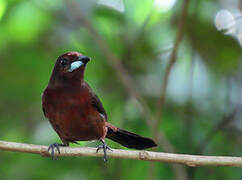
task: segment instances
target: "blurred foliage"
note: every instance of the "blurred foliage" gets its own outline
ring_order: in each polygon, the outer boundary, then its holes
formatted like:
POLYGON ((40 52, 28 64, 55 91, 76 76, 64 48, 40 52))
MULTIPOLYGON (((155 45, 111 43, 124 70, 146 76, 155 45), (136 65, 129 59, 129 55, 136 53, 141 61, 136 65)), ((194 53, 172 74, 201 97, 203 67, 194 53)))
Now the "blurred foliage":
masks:
MULTIPOLYGON (((47 145, 60 140, 43 115, 41 105, 41 95, 48 82, 56 58, 61 54, 68 51, 79 51, 93 59, 88 65, 85 78, 101 99, 108 114, 109 121, 116 125, 146 136, 151 136, 151 130, 146 124, 137 106, 137 102, 133 98, 128 96, 115 71, 109 65, 106 60, 107 56, 101 51, 92 33, 83 23, 78 21, 78 17, 85 17, 108 45, 111 51, 119 58, 134 80, 138 90, 144 97, 152 111, 156 111, 155 107, 159 94, 164 72, 175 36, 182 1, 177 1, 174 7, 170 9, 159 11, 153 8, 153 0, 140 1, 136 0, 124 0, 124 11, 117 10, 102 4, 96 4, 95 0, 89 1, 27 0, 0 0, 0 119, 1 125, 0 136, 1 140, 47 145)), ((209 155, 231 155, 242 156, 242 148, 241 133, 242 129, 240 113, 223 126, 216 130, 216 126, 235 108, 241 111, 241 46, 232 38, 216 31, 213 25, 214 14, 220 7, 219 1, 203 0, 191 1, 184 31, 184 38, 180 46, 177 62, 173 68, 169 83, 166 105, 160 130, 164 132, 178 153, 197 153, 209 155), (197 149, 201 144, 205 145, 201 149, 197 149)), ((0 176, 2 180, 51 179, 61 180, 92 179, 149 179, 149 163, 142 161, 111 159, 105 165, 101 158, 81 157, 64 157, 56 161, 35 155, 20 153, 0 152, 0 176)), ((191 179, 206 179, 210 180, 223 179, 230 180, 242 179, 241 168, 223 167, 198 167, 185 169, 191 179)), ((153 175, 154 179, 174 179, 174 173, 170 165, 163 163, 155 163, 155 170, 153 175)), ((96 146, 97 142, 82 142, 83 146, 96 146)), ((124 148, 116 144, 108 140, 109 145, 114 148, 124 148)), ((161 151, 162 147, 157 148, 161 151)))
POLYGON ((236 70, 239 66, 240 62, 241 48, 239 44, 237 43, 235 39, 231 39, 231 37, 226 36, 222 33, 217 31, 213 24, 212 25, 210 20, 210 22, 205 21, 198 18, 194 19, 195 18, 188 18, 187 23, 187 32, 188 38, 191 44, 194 48, 211 68, 215 71, 219 73, 226 74, 236 73, 235 69, 236 70), (189 22, 195 22, 194 23, 189 22))

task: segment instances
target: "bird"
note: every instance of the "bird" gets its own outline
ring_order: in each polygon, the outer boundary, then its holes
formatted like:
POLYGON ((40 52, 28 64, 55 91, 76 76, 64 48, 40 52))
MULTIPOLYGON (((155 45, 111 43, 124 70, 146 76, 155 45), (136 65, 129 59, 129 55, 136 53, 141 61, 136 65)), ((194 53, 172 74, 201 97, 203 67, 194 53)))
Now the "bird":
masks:
POLYGON ((53 128, 61 139, 62 143, 54 143, 49 146, 48 150, 53 158, 55 157, 55 150, 60 153, 60 146, 69 146, 70 143, 74 143, 78 144, 78 141, 88 141, 97 140, 102 143, 97 148, 97 152, 102 149, 104 154, 103 158, 106 163, 107 159, 107 151, 112 149, 106 144, 105 139, 106 138, 110 139, 128 148, 141 150, 158 146, 151 138, 144 137, 139 135, 117 127, 107 121, 108 117, 106 112, 99 98, 84 79, 84 73, 87 65, 90 60, 90 58, 78 52, 67 52, 57 58, 56 62, 47 86, 42 95, 42 107, 44 115, 49 121, 53 128))

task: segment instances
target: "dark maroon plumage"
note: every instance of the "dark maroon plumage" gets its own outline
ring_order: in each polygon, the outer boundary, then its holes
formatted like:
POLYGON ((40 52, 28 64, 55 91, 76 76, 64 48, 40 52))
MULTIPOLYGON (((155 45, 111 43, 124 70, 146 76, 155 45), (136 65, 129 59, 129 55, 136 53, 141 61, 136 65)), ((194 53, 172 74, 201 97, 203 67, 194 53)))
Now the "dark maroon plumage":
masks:
POLYGON ((143 149, 156 146, 155 142, 151 139, 143 137, 116 127, 107 122, 107 115, 103 107, 101 102, 89 86, 84 80, 84 73, 86 65, 90 59, 77 52, 69 52, 60 56, 57 60, 49 82, 47 87, 44 91, 42 99, 43 111, 45 115, 49 120, 54 129, 62 140, 63 144, 52 144, 49 148, 51 152, 54 157, 54 149, 59 150, 59 146, 67 146, 71 143, 75 143, 77 141, 100 140, 103 144, 98 149, 102 148, 104 151, 104 160, 107 160, 106 151, 109 147, 106 145, 104 140, 106 137, 128 148, 143 149))

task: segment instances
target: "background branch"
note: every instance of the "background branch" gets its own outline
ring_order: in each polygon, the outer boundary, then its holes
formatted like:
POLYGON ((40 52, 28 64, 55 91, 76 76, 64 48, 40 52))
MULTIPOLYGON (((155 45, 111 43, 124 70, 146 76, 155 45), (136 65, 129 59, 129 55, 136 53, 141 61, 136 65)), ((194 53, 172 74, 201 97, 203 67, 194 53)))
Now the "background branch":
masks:
POLYGON ((173 66, 176 61, 176 58, 179 46, 182 39, 183 34, 183 30, 186 18, 189 2, 189 0, 184 0, 183 5, 181 12, 181 14, 178 21, 179 22, 178 27, 176 38, 173 49, 171 53, 170 60, 169 58, 168 64, 165 70, 165 74, 162 82, 161 93, 159 100, 158 100, 156 109, 157 109, 156 117, 156 121, 154 124, 154 137, 156 137, 159 130, 160 125, 162 118, 163 106, 165 102, 166 93, 167 85, 168 87, 168 82, 171 70, 173 66))
MULTIPOLYGON (((217 156, 209 156, 189 155, 181 154, 167 153, 147 151, 140 151, 113 149, 113 151, 108 151, 108 156, 113 158, 128 159, 163 162, 170 163, 177 163, 182 164, 193 167, 196 166, 242 166, 242 157, 217 156)), ((43 156, 51 156, 47 150, 49 146, 45 146, 29 144, 18 143, 14 142, 0 141, 0 150, 9 151, 29 153, 35 154, 39 154, 43 156)), ((104 153, 100 152, 96 153, 96 148, 82 147, 75 148, 67 147, 63 147, 65 148, 60 148, 61 154, 56 153, 57 156, 83 156, 102 157, 104 153)))

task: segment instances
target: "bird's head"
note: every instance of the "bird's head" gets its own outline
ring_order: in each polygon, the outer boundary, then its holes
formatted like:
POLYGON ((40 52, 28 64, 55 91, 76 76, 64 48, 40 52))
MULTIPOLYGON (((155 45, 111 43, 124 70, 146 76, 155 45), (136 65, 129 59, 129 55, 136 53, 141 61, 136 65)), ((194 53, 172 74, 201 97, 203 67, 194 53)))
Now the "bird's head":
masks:
POLYGON ((57 60, 53 71, 52 74, 50 82, 56 84, 64 83, 70 81, 68 82, 73 82, 77 81, 79 82, 83 80, 84 72, 86 65, 90 60, 90 58, 81 54, 82 53, 76 52, 68 52, 64 54, 60 56, 59 56, 57 60))

